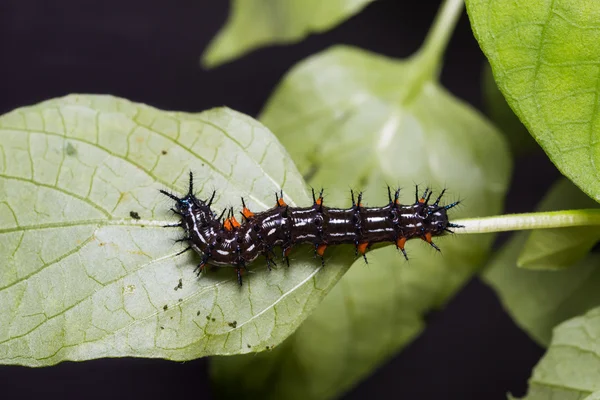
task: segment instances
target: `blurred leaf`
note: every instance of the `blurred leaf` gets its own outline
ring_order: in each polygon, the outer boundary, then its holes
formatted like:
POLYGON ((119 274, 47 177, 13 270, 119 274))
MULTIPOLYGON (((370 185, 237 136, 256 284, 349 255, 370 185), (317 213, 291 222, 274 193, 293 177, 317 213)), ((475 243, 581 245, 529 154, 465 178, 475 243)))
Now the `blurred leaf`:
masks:
MULTIPOLYGON (((600 239, 600 227, 587 226, 589 227, 579 227, 535 230, 529 234, 525 246, 519 255, 517 262, 517 266, 534 269, 559 269, 569 267, 584 257, 600 239)), ((552 211, 572 209, 600 208, 599 204, 591 199, 568 180, 562 179, 554 187, 550 193, 542 202, 538 208, 539 211, 552 211)))
POLYGON ((585 0, 531 0, 524 3, 504 0, 467 0, 466 2, 474 33, 491 65, 496 82, 513 110, 562 173, 596 201, 600 200, 600 177, 597 166, 600 162, 600 152, 597 145, 600 135, 600 93, 598 55, 600 51, 600 2, 585 0))
POLYGON ((589 255, 568 269, 560 271, 539 271, 520 268, 516 267, 516 257, 521 250, 525 241, 525 233, 519 233, 507 244, 483 274, 484 281, 495 290, 506 310, 520 327, 542 346, 547 346, 550 341, 552 329, 558 324, 565 320, 588 310, 592 307, 600 304, 600 292, 598 288, 600 284, 600 255, 593 254, 589 255))
POLYGON ((482 80, 482 85, 486 111, 490 118, 502 131, 505 135, 511 148, 511 151, 516 155, 527 153, 538 147, 535 141, 521 122, 508 105, 504 97, 498 88, 494 79, 490 65, 486 62, 483 67, 482 80))
MULTIPOLYGON (((589 250, 582 247, 586 242, 583 230, 588 229, 591 236, 598 228, 581 228, 563 228, 564 234, 558 233, 558 229, 550 230, 557 232, 548 234, 542 231, 532 233, 529 241, 525 232, 516 234, 503 248, 483 274, 484 281, 494 288, 505 308, 519 326, 541 345, 547 346, 550 341, 552 329, 562 321, 580 314, 600 304, 600 267, 600 254, 591 254, 581 259, 589 250), (548 251, 541 252, 542 246, 535 246, 535 240, 550 241, 554 237, 560 237, 558 247, 561 240, 567 240, 569 234, 580 239, 579 246, 575 240, 567 242, 572 246, 561 247, 553 257, 564 261, 571 260, 570 268, 562 271, 537 271, 517 267, 517 258, 522 253, 533 255, 535 251, 540 251, 536 264, 537 268, 542 268, 544 259, 551 265, 557 266, 555 261, 548 251), (568 251, 574 253, 567 256, 568 251)), ((571 208, 571 204, 581 204, 581 194, 568 180, 560 180, 550 191, 539 207, 540 211, 571 208)))
POLYGON ((181 192, 187 187, 189 169, 196 173, 196 190, 204 196, 217 189, 216 210, 238 203, 242 194, 251 208, 261 210, 274 203, 273 192, 281 187, 289 204, 308 204, 303 180, 283 147, 264 126, 242 114, 223 108, 196 114, 168 112, 109 96, 70 96, 15 110, 0 117, 0 259, 4 260, 0 267, 0 363, 40 366, 54 364, 64 360, 84 360, 102 357, 135 356, 187 360, 210 354, 232 354, 261 350, 278 344, 300 324, 351 264, 351 253, 328 261, 327 269, 318 268, 309 250, 304 257, 294 252, 292 266, 268 272, 261 264, 240 288, 229 268, 197 278, 192 271, 200 258, 190 252, 176 257, 182 246, 173 242, 182 234, 179 229, 162 229, 163 224, 173 221, 170 201, 157 192, 161 187, 181 192))
MULTIPOLYGON (((460 197, 466 199, 464 207, 451 213, 451 217, 487 215, 500 212, 509 177, 510 157, 502 136, 472 108, 449 94, 427 73, 432 70, 429 59, 416 57, 406 61, 391 59, 350 47, 336 47, 301 62, 286 76, 268 103, 260 119, 276 132, 311 185, 326 188, 326 204, 343 206, 349 203, 348 188, 365 189, 365 202, 375 206, 387 201, 386 183, 404 185, 403 202, 414 202, 414 182, 426 183, 437 189, 447 186, 450 190, 446 202, 460 197)), ((441 307, 469 278, 485 258, 492 236, 486 235, 436 238, 443 252, 441 256, 423 243, 408 242, 409 263, 392 247, 368 253, 369 265, 359 259, 320 306, 283 345, 271 352, 249 357, 220 357, 212 360, 212 374, 221 395, 227 397, 277 399, 324 399, 338 396, 411 341, 424 327, 423 317, 430 310, 441 307)))
POLYGON ((595 308, 585 314, 571 319, 563 323, 554 329, 551 343, 546 354, 535 368, 529 382, 529 390, 524 399, 529 400, 544 400, 548 399, 561 400, 581 399, 590 400, 599 399, 600 383, 599 375, 600 367, 600 350, 598 343, 600 336, 600 308, 595 308))
POLYGON ((266 45, 295 43, 312 33, 323 32, 337 25, 360 11, 374 0, 232 0, 230 15, 225 25, 208 46, 202 57, 202 63, 207 67, 214 67, 239 57, 255 49, 266 45))

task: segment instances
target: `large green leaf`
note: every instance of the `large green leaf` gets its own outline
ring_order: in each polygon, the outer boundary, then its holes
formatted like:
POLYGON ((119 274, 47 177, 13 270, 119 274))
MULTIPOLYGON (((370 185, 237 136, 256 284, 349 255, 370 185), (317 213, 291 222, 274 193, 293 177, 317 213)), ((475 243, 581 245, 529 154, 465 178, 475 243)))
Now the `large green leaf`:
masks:
MULTIPOLYGON (((600 255, 592 254, 582 259, 589 250, 589 241, 586 237, 586 231, 597 239, 597 228, 589 227, 573 228, 553 229, 548 233, 541 231, 531 233, 531 238, 527 241, 527 233, 518 233, 509 241, 483 274, 484 280, 494 288, 505 308, 519 326, 525 330, 534 340, 545 346, 549 344, 552 329, 562 321, 580 314, 600 304, 600 267, 600 255), (563 268, 568 261, 568 269, 557 271, 539 271, 517 267, 517 259, 523 251, 532 260, 536 260, 535 266, 539 269, 549 269, 543 263, 555 268, 559 259, 563 268), (556 247, 551 246, 552 240, 556 240, 556 247), (568 245, 560 244, 564 240, 568 245)), ((580 197, 584 195, 570 182, 565 179, 555 185, 541 204, 538 210, 545 211, 571 208, 574 204, 581 204, 580 197)))
POLYGON ((225 25, 209 45, 202 58, 203 64, 208 67, 213 67, 236 58, 259 47, 271 44, 283 44, 296 42, 310 34, 326 31, 355 14, 373 0, 232 0, 229 18, 225 25))
POLYGON ((162 229, 165 221, 174 221, 170 200, 159 194, 160 187, 180 192, 186 189, 189 169, 195 171, 197 192, 206 197, 215 188, 218 193, 216 209, 237 204, 243 195, 250 207, 258 211, 274 204, 274 191, 282 188, 288 204, 308 204, 303 180, 283 147, 263 125, 242 114, 223 108, 196 114, 167 112, 113 97, 97 96, 71 96, 16 110, 0 117, 0 280, 0 362, 36 366, 55 364, 60 361, 122 356, 161 357, 176 360, 188 360, 210 354, 234 354, 261 350, 278 344, 299 325, 351 263, 351 254, 329 260, 327 268, 320 268, 309 250, 292 253, 292 266, 268 272, 263 265, 255 265, 241 288, 228 268, 197 278, 192 270, 199 260, 195 254, 174 255, 183 247, 173 241, 182 235, 179 229, 162 229))
MULTIPOLYGON (((507 185, 510 167, 507 147, 499 133, 473 109, 445 91, 431 74, 431 59, 416 57, 407 61, 391 59, 350 47, 336 47, 301 62, 284 79, 270 100, 260 120, 276 132, 311 185, 325 188, 329 204, 339 205, 348 203, 348 188, 364 189, 366 202, 377 205, 387 201, 386 183, 404 186, 404 202, 414 202, 414 182, 427 183, 439 190, 446 185, 451 193, 446 201, 465 198, 464 207, 451 212, 451 216, 481 216, 499 212, 507 185)), ((369 265, 359 259, 317 309, 284 344, 272 352, 250 357, 221 357, 212 360, 213 376, 222 395, 250 398, 323 399, 339 395, 412 340, 424 327, 424 314, 443 305, 464 283, 483 261, 492 236, 475 236, 443 237, 436 240, 442 249, 441 255, 423 243, 407 243, 410 262, 405 262, 396 249, 386 248, 368 254, 369 265)))
POLYGON ((524 399, 531 400, 573 400, 580 399, 591 400, 599 398, 600 384, 599 374, 600 368, 600 349, 597 344, 600 337, 600 308, 596 308, 583 315, 573 318, 563 323, 554 329, 551 343, 546 354, 535 368, 529 382, 529 391, 524 399))
POLYGON ((600 201, 600 180, 597 165, 600 161, 598 142, 600 138, 600 67, 598 62, 600 51, 600 2, 593 0, 529 0, 525 2, 517 2, 510 0, 466 0, 474 33, 490 63, 497 83, 512 108, 546 152, 559 170, 596 201, 600 201))

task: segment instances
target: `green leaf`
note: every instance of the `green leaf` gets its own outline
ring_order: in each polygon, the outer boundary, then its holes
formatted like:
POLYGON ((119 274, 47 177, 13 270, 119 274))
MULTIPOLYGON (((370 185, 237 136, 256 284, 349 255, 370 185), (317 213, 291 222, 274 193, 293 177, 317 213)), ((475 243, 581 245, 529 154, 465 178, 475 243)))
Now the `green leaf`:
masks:
POLYGON ((241 195, 253 210, 262 210, 274 203, 274 192, 281 188, 288 204, 307 204, 308 198, 302 178, 283 147, 267 129, 255 120, 224 107, 196 114, 168 112, 109 96, 71 96, 16 110, 0 117, 0 259, 5 260, 0 267, 0 363, 35 366, 50 365, 65 360, 83 360, 102 357, 135 356, 187 360, 211 354, 232 354, 257 351, 276 345, 296 329, 351 264, 354 255, 333 256, 325 270, 317 266, 310 251, 292 253, 292 266, 268 272, 259 262, 240 288, 231 270, 225 268, 196 277, 193 271, 200 258, 191 252, 176 257, 182 246, 173 241, 181 236, 181 230, 161 228, 165 223, 174 221, 169 200, 157 191, 166 188, 180 193, 186 190, 189 170, 195 171, 197 193, 207 197, 213 189, 217 189, 216 210, 238 204, 241 195))
POLYGON ((299 41, 310 34, 323 32, 333 27, 359 12, 373 0, 246 0, 232 0, 230 15, 226 24, 211 42, 202 57, 202 63, 207 67, 214 67, 239 57, 255 49, 266 45, 279 44, 287 44, 299 41))
POLYGON ((600 270, 598 266, 600 255, 590 255, 578 262, 573 264, 569 269, 558 271, 539 271, 520 268, 516 267, 516 258, 523 246, 526 237, 523 232, 515 235, 485 271, 483 275, 484 281, 494 289, 499 297, 504 307, 518 325, 540 345, 545 346, 549 344, 552 329, 559 323, 592 307, 600 304, 600 293, 597 289, 600 284, 600 270))
POLYGON ((483 67, 482 78, 483 97, 485 102, 486 112, 490 118, 502 131, 505 135, 511 148, 512 153, 516 155, 525 154, 539 147, 538 146, 525 127, 510 108, 495 82, 490 65, 486 62, 483 67))
MULTIPOLYGON (((600 255, 591 254, 582 259, 583 252, 581 247, 562 247, 560 251, 580 252, 571 257, 570 269, 555 271, 531 270, 517 267, 517 258, 526 246, 531 247, 526 250, 526 254, 532 254, 543 246, 534 247, 536 238, 545 243, 555 237, 567 240, 561 233, 547 234, 541 231, 532 233, 532 240, 527 240, 527 233, 518 233, 508 242, 483 274, 484 281, 494 288, 505 308, 519 326, 541 345, 545 346, 549 344, 552 329, 562 321, 580 314, 600 304, 600 270, 598 266, 600 255)), ((561 180, 554 186, 540 206, 542 210, 570 208, 572 198, 578 203, 576 189, 568 180, 561 180)), ((576 231, 586 229, 598 231, 594 228, 564 228, 566 235, 570 232, 585 243, 585 238, 576 231)), ((538 264, 545 260, 553 264, 552 252, 539 252, 538 264)), ((569 258, 559 253, 553 256, 565 260, 569 258)))
MULTIPOLYGON (((389 356, 391 352, 413 339, 424 327, 422 316, 416 311, 426 307, 426 296, 418 296, 406 290, 414 291, 415 282, 426 292, 435 292, 436 282, 426 281, 416 272, 419 264, 406 273, 399 273, 403 266, 398 264, 397 253, 392 261, 388 251, 377 250, 368 254, 369 266, 357 262, 333 289, 317 309, 284 344, 270 352, 264 352, 254 356, 220 357, 212 360, 211 369, 220 395, 224 397, 306 399, 332 398, 338 396, 389 356), (404 304, 412 299, 417 302, 409 309, 404 304)), ((432 273, 433 267, 426 266, 432 273)))
MULTIPOLYGON (((450 213, 451 218, 499 213, 509 178, 510 158, 501 134, 472 108, 446 92, 429 72, 433 70, 429 57, 415 57, 407 61, 391 59, 350 47, 336 47, 301 62, 284 79, 268 103, 261 120, 276 132, 311 185, 326 188, 326 204, 348 205, 349 189, 364 190, 367 204, 377 205, 387 201, 386 184, 403 186, 403 202, 414 202, 414 182, 431 185, 437 191, 446 186, 450 193, 445 201, 465 198, 464 207, 450 213)), ((221 396, 250 398, 323 399, 339 396, 422 332, 426 313, 443 305, 469 278, 485 258, 492 235, 435 238, 442 250, 442 256, 423 243, 411 241, 406 245, 410 260, 406 263, 395 248, 387 248, 368 253, 369 265, 359 259, 317 309, 283 345, 271 352, 251 357, 220 357, 212 360, 212 373, 221 396)))
POLYGON ((600 30, 597 25, 600 18, 600 2, 585 0, 531 0, 525 3, 502 0, 466 0, 474 34, 490 63, 497 83, 511 107, 561 172, 592 198, 600 201, 600 182, 597 165, 600 161, 600 153, 596 144, 600 133, 600 86, 598 56, 600 52, 600 30))
MULTIPOLYGON (((523 249, 519 255, 517 262, 517 266, 534 269, 559 269, 569 267, 584 257, 600 239, 600 227, 589 226, 585 227, 578 227, 536 230, 530 233, 523 249)), ((560 180, 538 207, 538 211, 555 211, 569 209, 579 209, 600 208, 599 204, 588 197, 570 182, 566 180, 560 180)))
POLYGON ((600 381, 598 374, 600 367, 600 351, 598 347, 598 340, 600 336, 600 308, 595 308, 585 314, 571 319, 561 324, 554 330, 551 343, 545 355, 535 368, 529 382, 529 390, 524 400, 543 400, 547 399, 560 400, 583 399, 588 400, 599 399, 600 381))

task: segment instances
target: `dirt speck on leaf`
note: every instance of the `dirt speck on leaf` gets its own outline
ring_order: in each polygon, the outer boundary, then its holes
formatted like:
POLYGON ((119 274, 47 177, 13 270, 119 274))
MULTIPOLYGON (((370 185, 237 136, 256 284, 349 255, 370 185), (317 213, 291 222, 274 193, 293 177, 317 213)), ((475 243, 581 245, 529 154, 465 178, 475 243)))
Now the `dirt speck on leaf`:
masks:
POLYGON ((182 289, 183 285, 182 284, 182 279, 180 278, 177 286, 175 286, 174 290, 176 291, 180 289, 182 289))
POLYGON ((77 154, 77 150, 69 141, 65 147, 65 153, 69 156, 74 156, 77 154))

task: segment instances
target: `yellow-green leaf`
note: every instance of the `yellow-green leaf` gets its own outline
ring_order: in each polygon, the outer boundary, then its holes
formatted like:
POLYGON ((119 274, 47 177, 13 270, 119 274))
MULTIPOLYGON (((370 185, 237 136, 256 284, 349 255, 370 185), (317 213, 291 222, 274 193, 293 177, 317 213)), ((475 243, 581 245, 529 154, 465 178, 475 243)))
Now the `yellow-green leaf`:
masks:
POLYGON ((600 175, 598 169, 600 154, 598 144, 600 136, 600 66, 598 61, 600 53, 600 2, 593 0, 530 0, 523 2, 508 0, 465 0, 474 34, 491 65, 496 82, 509 104, 560 171, 593 199, 600 202, 600 175))
POLYGON ((202 63, 208 67, 213 67, 232 60, 259 47, 272 44, 285 44, 299 41, 310 34, 326 31, 358 12, 373 0, 232 0, 230 15, 226 24, 209 45, 202 58, 202 63))
POLYGON ((600 381, 598 377, 600 368, 600 351, 598 344, 600 337, 600 308, 595 308, 583 315, 575 317, 563 323, 554 329, 551 343, 547 352, 535 368, 529 382, 529 390, 523 400, 544 400, 548 399, 561 400, 583 399, 588 400, 599 399, 600 381))
POLYGON ((267 128, 249 117, 224 107, 196 114, 163 111, 110 96, 70 96, 15 110, 0 117, 0 320, 0 363, 40 366, 71 360, 127 356, 188 360, 211 354, 232 354, 253 352, 278 345, 306 318, 354 259, 351 253, 329 259, 325 270, 315 261, 309 248, 292 253, 292 265, 268 272, 263 263, 255 263, 241 288, 229 267, 197 277, 193 271, 200 258, 191 251, 179 256, 181 230, 161 226, 174 221, 171 200, 158 193, 159 188, 182 193, 187 187, 189 170, 195 171, 197 195, 207 198, 214 188, 217 192, 215 211, 238 204, 243 195, 249 207, 259 212, 274 205, 274 191, 282 190, 289 205, 305 205, 309 201, 302 178, 287 153, 267 128))

